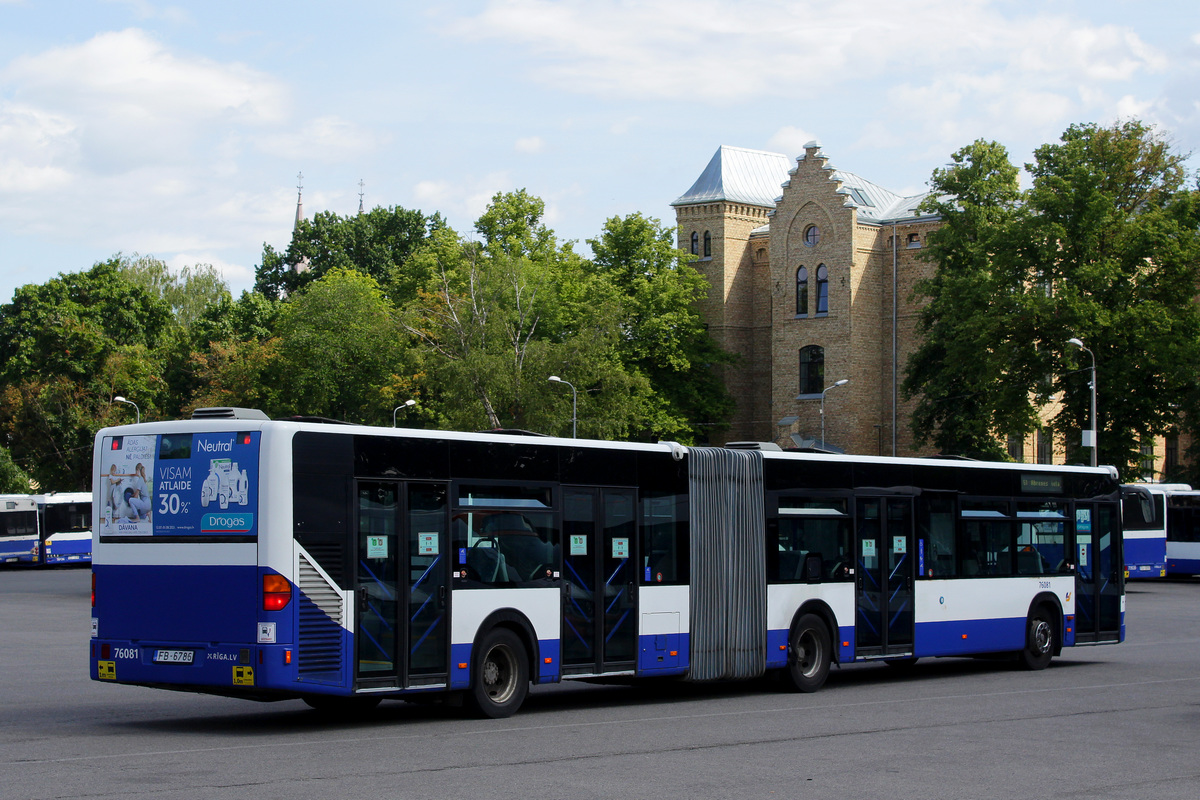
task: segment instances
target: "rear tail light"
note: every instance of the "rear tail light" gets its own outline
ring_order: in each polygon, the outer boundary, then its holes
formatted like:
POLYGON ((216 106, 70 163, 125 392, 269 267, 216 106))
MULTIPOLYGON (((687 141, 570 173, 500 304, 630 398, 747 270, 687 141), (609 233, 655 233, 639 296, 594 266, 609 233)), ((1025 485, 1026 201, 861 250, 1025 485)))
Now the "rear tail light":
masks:
POLYGON ((95 608, 96 592, 96 576, 93 570, 91 577, 91 604, 92 608, 95 608))
POLYGON ((290 601, 292 589, 287 579, 277 574, 263 574, 263 610, 270 611, 278 611, 286 607, 290 601))

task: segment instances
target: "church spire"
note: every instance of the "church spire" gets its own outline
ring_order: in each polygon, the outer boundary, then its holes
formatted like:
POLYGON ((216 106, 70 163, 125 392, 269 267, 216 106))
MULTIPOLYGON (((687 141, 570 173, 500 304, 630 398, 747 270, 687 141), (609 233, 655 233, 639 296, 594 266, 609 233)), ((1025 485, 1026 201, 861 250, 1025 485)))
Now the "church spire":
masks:
POLYGON ((364 185, 364 181, 360 178, 359 185, 360 189, 359 193, 359 197, 360 203, 359 202, 358 214, 361 215, 364 213, 363 198, 364 194, 363 189, 364 185))
POLYGON ((301 221, 304 217, 302 198, 302 172, 298 174, 298 183, 297 188, 298 192, 296 214, 295 219, 294 228, 298 228, 301 221))

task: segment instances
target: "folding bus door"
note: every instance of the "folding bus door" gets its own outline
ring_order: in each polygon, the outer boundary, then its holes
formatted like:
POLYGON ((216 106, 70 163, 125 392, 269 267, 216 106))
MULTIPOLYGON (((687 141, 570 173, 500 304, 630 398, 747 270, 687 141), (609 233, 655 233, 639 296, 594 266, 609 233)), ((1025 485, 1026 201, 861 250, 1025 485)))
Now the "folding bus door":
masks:
POLYGON ((604 489, 589 487, 563 487, 564 509, 562 664, 564 674, 583 675, 633 671, 636 661, 637 597, 634 549, 636 545, 636 495, 632 489, 604 489))
POLYGON ((856 574, 856 656, 862 658, 900 657, 912 654, 914 638, 914 582, 913 503, 910 497, 862 498, 857 499, 856 540, 857 565, 856 574))
POLYGON ((445 485, 378 481, 358 481, 356 502, 357 550, 356 568, 355 683, 357 689, 380 689, 444 684, 448 677, 448 548, 447 491, 445 485))
POLYGON ((1123 594, 1123 560, 1120 549, 1117 505, 1112 503, 1076 503, 1075 519, 1076 596, 1075 605, 1076 642, 1116 641, 1119 637, 1121 598, 1123 594))

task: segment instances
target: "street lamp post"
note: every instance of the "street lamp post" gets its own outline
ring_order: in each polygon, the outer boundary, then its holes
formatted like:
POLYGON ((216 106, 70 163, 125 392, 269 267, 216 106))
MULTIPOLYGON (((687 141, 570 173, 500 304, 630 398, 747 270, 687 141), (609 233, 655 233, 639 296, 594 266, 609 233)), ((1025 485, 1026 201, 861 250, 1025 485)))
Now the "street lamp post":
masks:
POLYGON ((573 384, 555 375, 551 375, 548 379, 549 382, 561 383, 570 387, 572 392, 572 438, 577 438, 577 393, 573 384))
POLYGON ((140 423, 140 409, 137 404, 121 396, 116 396, 112 399, 117 402, 130 405, 134 407, 137 414, 137 423, 141 424, 140 423))
POLYGON ((832 389, 846 385, 850 379, 842 379, 837 381, 832 385, 824 389, 821 394, 821 404, 820 408, 821 426, 821 449, 825 450, 825 414, 824 409, 826 393, 832 389))
POLYGON ((1091 448, 1091 466, 1096 467, 1098 463, 1097 399, 1097 377, 1096 362, 1094 354, 1079 338, 1069 338, 1068 343, 1073 345, 1088 353, 1091 360, 1091 383, 1090 431, 1083 431, 1082 446, 1091 448))
POLYGON ((417 403, 414 399, 410 399, 401 405, 394 408, 393 413, 393 427, 397 427, 397 412, 401 409, 405 409, 413 406, 417 403))

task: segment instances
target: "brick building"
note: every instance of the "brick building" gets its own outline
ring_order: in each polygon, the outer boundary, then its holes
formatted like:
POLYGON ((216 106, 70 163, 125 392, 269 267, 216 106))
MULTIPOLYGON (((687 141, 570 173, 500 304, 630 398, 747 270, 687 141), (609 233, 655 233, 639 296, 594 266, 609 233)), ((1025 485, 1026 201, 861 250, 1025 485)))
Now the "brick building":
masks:
MULTIPOLYGON (((817 142, 810 142, 796 161, 779 154, 722 145, 690 189, 674 201, 681 247, 697 257, 693 265, 709 279, 711 289, 701 311, 717 344, 741 357, 739 363, 725 368, 724 381, 739 405, 723 441, 774 441, 782 446, 817 445, 822 441, 822 394, 824 390, 824 440, 828 449, 871 455, 930 454, 932 450, 914 450, 910 419, 914 404, 900 399, 905 364, 918 343, 917 306, 912 300, 915 282, 932 274, 933 266, 918 258, 927 234, 938 226, 940 218, 917 211, 926 194, 903 197, 835 167, 817 142)), ((1174 435, 1146 441, 1140 478, 1160 479, 1178 468, 1191 439, 1174 435)), ((1063 463, 1066 449, 1047 429, 1007 441, 1010 457, 1029 463, 1063 463)), ((1049 420, 1056 408, 1049 406, 1043 415, 1049 420)))
POLYGON ((903 197, 835 167, 814 141, 794 163, 784 155, 722 146, 692 187, 674 202, 682 247, 698 257, 694 264, 712 284, 702 312, 718 344, 742 357, 739 364, 726 368, 725 381, 739 406, 726 440, 776 441, 782 445, 819 443, 822 438, 822 395, 824 390, 824 439, 828 447, 862 454, 911 455, 913 438, 907 422, 912 406, 899 398, 904 364, 915 343, 916 309, 910 301, 915 281, 929 274, 931 267, 916 258, 925 236, 939 221, 916 210, 925 196, 903 197))

